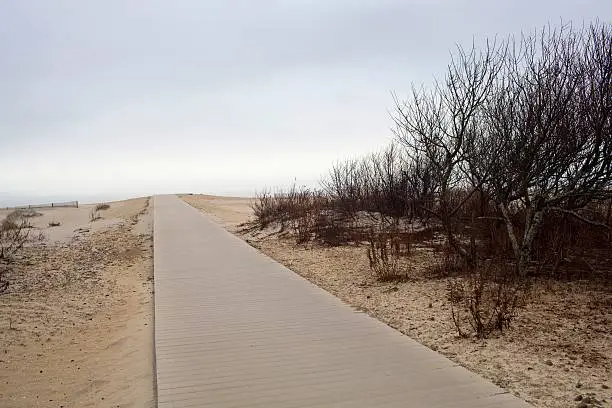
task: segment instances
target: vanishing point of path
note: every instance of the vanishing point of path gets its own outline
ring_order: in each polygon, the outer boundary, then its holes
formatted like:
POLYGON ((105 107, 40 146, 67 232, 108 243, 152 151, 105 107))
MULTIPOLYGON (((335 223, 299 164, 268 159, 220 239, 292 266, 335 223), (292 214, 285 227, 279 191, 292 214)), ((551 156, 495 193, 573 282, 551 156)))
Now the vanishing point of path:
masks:
POLYGON ((254 249, 175 196, 156 196, 154 208, 155 341, 158 400, 159 408, 200 407, 260 407, 264 408, 319 407, 471 407, 529 407, 526 403, 386 325, 352 308, 254 249))

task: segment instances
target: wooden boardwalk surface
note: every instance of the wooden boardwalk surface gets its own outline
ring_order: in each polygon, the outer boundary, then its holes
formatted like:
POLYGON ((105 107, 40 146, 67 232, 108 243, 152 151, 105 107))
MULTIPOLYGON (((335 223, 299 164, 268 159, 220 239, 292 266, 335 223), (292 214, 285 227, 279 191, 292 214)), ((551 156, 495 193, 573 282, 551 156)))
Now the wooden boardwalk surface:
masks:
POLYGON ((530 406, 510 394, 378 321, 359 312, 260 253, 175 196, 156 196, 154 209, 155 338, 158 403, 159 408, 200 407, 277 407, 281 408, 302 407, 499 407, 514 408, 530 406))

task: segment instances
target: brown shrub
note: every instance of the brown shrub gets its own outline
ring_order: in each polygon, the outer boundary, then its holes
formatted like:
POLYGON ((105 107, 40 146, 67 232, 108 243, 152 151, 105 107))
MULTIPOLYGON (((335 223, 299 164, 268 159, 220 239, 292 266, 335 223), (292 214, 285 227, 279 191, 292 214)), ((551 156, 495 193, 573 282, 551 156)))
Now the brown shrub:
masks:
POLYGON ((462 277, 452 279, 448 286, 448 295, 451 305, 451 315, 459 336, 467 336, 470 329, 478 338, 486 338, 492 331, 502 331, 510 327, 511 323, 516 317, 520 308, 524 305, 529 293, 529 281, 518 277, 514 272, 513 268, 504 263, 487 262, 486 264, 478 267, 474 270, 468 271, 462 277))
POLYGON ((376 234, 372 231, 368 239, 367 255, 369 260, 369 266, 376 278, 382 281, 391 281, 405 278, 407 276, 406 272, 401 273, 400 260, 403 254, 409 254, 409 244, 403 243, 400 235, 391 233, 384 233, 376 234))

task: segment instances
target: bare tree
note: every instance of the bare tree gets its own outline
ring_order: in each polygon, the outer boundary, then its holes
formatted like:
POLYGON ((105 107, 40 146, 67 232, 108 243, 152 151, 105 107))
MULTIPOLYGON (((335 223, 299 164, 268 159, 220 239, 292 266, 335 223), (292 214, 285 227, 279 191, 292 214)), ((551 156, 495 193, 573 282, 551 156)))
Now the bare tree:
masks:
POLYGON ((444 83, 436 83, 431 91, 414 87, 409 100, 401 102, 395 97, 395 110, 396 138, 405 146, 410 162, 408 169, 417 179, 411 183, 420 187, 410 189, 413 202, 418 203, 422 209, 438 219, 444 228, 449 245, 470 264, 475 264, 474 254, 464 247, 456 235, 456 215, 479 186, 465 176, 466 164, 466 146, 480 130, 480 109, 487 100, 503 64, 505 52, 506 43, 489 43, 481 53, 474 47, 468 52, 460 48, 450 63, 444 83), (458 190, 469 191, 461 197, 454 194, 458 190))
POLYGON ((472 178, 478 180, 498 207, 507 227, 508 236, 516 259, 516 271, 525 276, 534 243, 547 213, 554 211, 565 212, 588 222, 578 211, 594 200, 609 198, 612 178, 612 139, 610 128, 612 110, 611 95, 612 49, 610 25, 594 24, 587 30, 574 31, 570 25, 555 29, 547 27, 540 34, 523 36, 518 46, 506 58, 502 73, 496 81, 483 110, 484 132, 480 132, 467 157, 472 178), (517 218, 521 219, 520 225, 514 225, 517 218))

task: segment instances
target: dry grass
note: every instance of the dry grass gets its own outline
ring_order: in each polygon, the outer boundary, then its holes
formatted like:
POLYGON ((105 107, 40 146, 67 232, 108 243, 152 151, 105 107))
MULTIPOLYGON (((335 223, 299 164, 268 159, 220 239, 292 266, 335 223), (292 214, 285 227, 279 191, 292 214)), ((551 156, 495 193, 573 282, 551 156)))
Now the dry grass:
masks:
POLYGON ((100 203, 95 206, 95 211, 104 211, 109 209, 110 207, 110 205, 106 203, 100 203))

